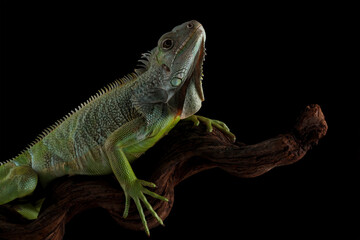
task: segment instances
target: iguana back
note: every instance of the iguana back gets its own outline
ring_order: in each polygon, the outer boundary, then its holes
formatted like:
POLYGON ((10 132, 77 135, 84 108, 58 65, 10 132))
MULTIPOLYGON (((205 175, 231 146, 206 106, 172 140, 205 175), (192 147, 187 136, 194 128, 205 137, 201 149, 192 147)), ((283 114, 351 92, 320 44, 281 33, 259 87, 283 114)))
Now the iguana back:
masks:
POLYGON ((30 163, 32 167, 38 174, 40 181, 44 186, 54 178, 65 175, 83 174, 90 175, 101 175, 108 174, 112 172, 106 155, 102 149, 107 138, 117 129, 134 119, 142 117, 140 113, 133 107, 130 100, 132 88, 138 76, 134 74, 123 82, 117 81, 109 87, 103 90, 97 95, 89 99, 87 103, 83 104, 60 123, 52 127, 51 131, 34 145, 27 150, 31 156, 30 163))

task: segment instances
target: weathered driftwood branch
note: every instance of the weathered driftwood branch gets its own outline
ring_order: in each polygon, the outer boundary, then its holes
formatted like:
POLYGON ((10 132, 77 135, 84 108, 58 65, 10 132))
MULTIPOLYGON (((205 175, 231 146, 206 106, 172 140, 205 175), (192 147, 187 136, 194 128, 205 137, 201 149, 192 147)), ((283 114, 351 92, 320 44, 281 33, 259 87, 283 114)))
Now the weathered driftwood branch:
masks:
MULTIPOLYGON (((319 141, 327 132, 327 125, 320 107, 316 105, 311 105, 306 108, 299 118, 294 128, 290 133, 282 134, 268 140, 252 145, 247 145, 240 143, 233 143, 219 131, 215 129, 212 133, 208 133, 204 127, 194 128, 190 122, 185 122, 178 125, 170 134, 151 149, 135 164, 135 171, 140 178, 155 182, 158 187, 155 191, 171 200, 167 203, 149 197, 149 201, 163 220, 168 216, 172 208, 174 197, 174 187, 180 182, 192 175, 204 170, 217 167, 239 177, 256 177, 278 166, 291 164, 301 159, 311 147, 319 141)), ((34 221, 26 221, 3 205, 0 209, 0 239, 21 239, 25 236, 29 239, 62 239, 66 223, 76 214, 89 208, 100 207, 106 209, 117 222, 124 227, 136 230, 142 230, 142 224, 133 203, 127 219, 122 218, 124 203, 124 197, 121 188, 112 176, 94 177, 77 176, 59 179, 47 189, 47 198, 38 219, 34 221)), ((146 211, 149 228, 155 227, 159 223, 146 211)))

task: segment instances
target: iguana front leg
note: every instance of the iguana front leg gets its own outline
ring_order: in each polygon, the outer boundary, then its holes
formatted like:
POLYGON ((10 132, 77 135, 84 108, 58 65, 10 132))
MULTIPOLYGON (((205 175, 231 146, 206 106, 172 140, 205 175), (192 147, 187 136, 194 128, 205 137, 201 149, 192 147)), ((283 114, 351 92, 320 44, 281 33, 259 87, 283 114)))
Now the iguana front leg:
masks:
POLYGON ((148 147, 144 145, 142 137, 142 131, 140 130, 143 125, 142 119, 138 118, 126 124, 112 134, 106 142, 105 145, 105 149, 112 171, 123 189, 125 196, 125 206, 123 216, 125 219, 128 215, 130 204, 130 200, 133 199, 137 208, 146 233, 148 236, 150 234, 145 217, 141 203, 141 201, 162 226, 163 225, 163 221, 157 214, 147 200, 144 194, 146 194, 163 201, 167 201, 169 200, 149 190, 144 187, 156 187, 155 183, 148 182, 137 178, 129 162, 129 156, 131 159, 131 154, 128 152, 135 152, 140 153, 145 152, 148 147))
POLYGON ((207 118, 202 116, 197 115, 193 115, 183 120, 188 120, 193 122, 195 126, 199 126, 200 122, 204 123, 207 127, 207 129, 210 133, 211 132, 213 131, 213 127, 215 127, 225 134, 226 135, 234 142, 236 141, 236 137, 230 130, 225 123, 224 123, 220 121, 207 118))

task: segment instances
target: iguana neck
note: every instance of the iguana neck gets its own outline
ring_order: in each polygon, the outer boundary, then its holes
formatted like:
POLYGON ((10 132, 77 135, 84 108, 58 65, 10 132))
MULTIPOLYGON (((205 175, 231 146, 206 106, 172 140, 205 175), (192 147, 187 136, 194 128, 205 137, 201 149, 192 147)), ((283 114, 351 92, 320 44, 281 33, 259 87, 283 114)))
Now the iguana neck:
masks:
POLYGON ((156 116, 161 117, 163 114, 176 116, 179 115, 178 110, 171 108, 168 104, 168 97, 167 93, 163 88, 163 82, 166 81, 161 68, 157 67, 151 67, 140 75, 139 75, 137 80, 133 82, 131 89, 132 93, 131 101, 136 110, 142 114, 146 118, 149 123, 156 120, 156 116))

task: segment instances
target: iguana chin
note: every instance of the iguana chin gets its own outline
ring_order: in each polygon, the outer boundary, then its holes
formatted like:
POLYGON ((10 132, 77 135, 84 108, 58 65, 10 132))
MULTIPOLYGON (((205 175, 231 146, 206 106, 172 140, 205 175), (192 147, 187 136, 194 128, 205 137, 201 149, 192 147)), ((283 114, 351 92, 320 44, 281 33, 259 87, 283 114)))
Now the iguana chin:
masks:
MULTIPOLYGON (((204 99, 202 84, 202 66, 205 54, 205 32, 203 27, 198 21, 190 21, 175 27, 172 31, 165 34, 159 39, 157 47, 147 53, 139 60, 142 64, 134 73, 111 84, 78 108, 41 134, 36 141, 16 157, 0 165, 0 205, 31 194, 39 183, 44 187, 54 179, 66 175, 104 175, 114 173, 125 194, 125 206, 123 216, 127 218, 131 198, 135 202, 145 230, 149 236, 149 231, 143 210, 141 202, 162 225, 163 222, 146 199, 145 194, 164 201, 169 200, 147 189, 146 187, 156 187, 153 183, 138 179, 133 171, 131 164, 163 137, 182 119, 192 120, 197 125, 201 122, 205 122, 210 132, 213 125, 234 139, 235 137, 222 122, 194 115, 199 110, 204 99)), ((41 200, 36 204, 29 204, 18 205, 14 208, 27 219, 36 219, 40 210, 41 200)))

